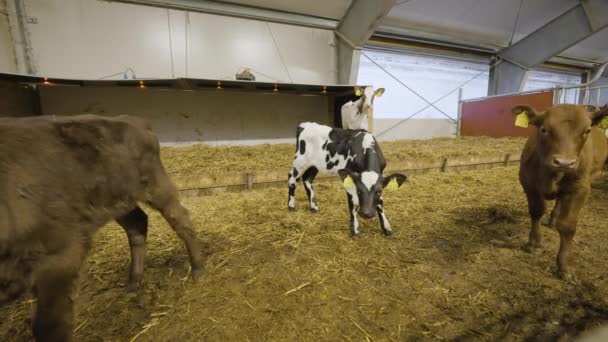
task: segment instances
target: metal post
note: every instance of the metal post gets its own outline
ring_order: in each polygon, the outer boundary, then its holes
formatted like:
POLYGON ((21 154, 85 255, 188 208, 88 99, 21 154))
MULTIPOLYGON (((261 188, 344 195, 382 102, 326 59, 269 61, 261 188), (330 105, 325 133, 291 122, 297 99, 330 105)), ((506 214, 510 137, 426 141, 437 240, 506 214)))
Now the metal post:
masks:
POLYGON ((560 90, 559 86, 555 86, 554 91, 553 105, 559 104, 560 90))
POLYGON ((458 91, 458 104, 457 117, 456 132, 456 136, 459 137, 461 136, 461 128, 462 112, 462 108, 463 88, 459 88, 458 91))
POLYGON ((12 36, 13 46, 16 62, 17 72, 32 75, 37 74, 37 69, 34 62, 33 56, 33 52, 30 34, 28 27, 28 19, 25 8, 24 0, 10 0, 6 2, 7 17, 10 32, 12 36))
POLYGON ((598 87, 597 90, 597 96, 596 103, 597 101, 597 106, 600 106, 601 92, 601 87, 598 87))

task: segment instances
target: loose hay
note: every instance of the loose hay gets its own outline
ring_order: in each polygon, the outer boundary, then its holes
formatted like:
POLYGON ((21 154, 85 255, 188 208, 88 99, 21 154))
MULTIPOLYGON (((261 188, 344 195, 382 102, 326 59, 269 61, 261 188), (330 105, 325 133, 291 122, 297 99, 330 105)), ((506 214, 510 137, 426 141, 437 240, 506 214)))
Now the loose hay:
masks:
MULTIPOLYGON (((165 147, 161 149, 161 155, 165 166, 171 175, 180 176, 203 174, 213 175, 241 171, 262 171, 267 170, 288 172, 292 165, 295 143, 295 138, 293 144, 282 144, 247 146, 233 146, 215 147, 207 145, 195 145, 187 147, 165 147)), ((521 138, 462 137, 457 139, 451 138, 438 138, 427 140, 416 140, 381 142, 382 149, 389 164, 393 161, 426 160, 440 160, 444 158, 451 158, 494 155, 510 153, 518 156, 521 151, 525 140, 521 138)))
MULTIPOLYGON (((184 204, 190 209, 207 254, 206 275, 199 283, 181 279, 188 273, 186 250, 160 217, 151 211, 144 293, 141 298, 131 298, 123 294, 129 255, 126 235, 117 225, 111 224, 97 234, 77 298, 76 339, 82 341, 135 341, 356 340, 548 340, 577 335, 581 330, 608 320, 608 280, 605 270, 608 214, 605 209, 608 193, 600 186, 593 188, 590 200, 582 213, 576 238, 574 268, 579 284, 563 283, 553 275, 554 261, 559 239, 556 232, 544 228, 545 246, 541 255, 529 255, 518 248, 526 241, 529 224, 524 196, 517 180, 517 167, 446 174, 431 174, 414 177, 399 190, 385 194, 386 212, 395 232, 392 238, 383 237, 377 220, 361 221, 361 239, 349 238, 346 197, 339 182, 320 182, 316 186, 321 211, 313 215, 307 208, 303 188, 297 191, 297 211, 289 212, 286 207, 287 189, 271 188, 241 193, 223 193, 212 196, 184 199, 184 204)), ((28 316, 33 303, 24 299, 0 310, 0 335, 6 340, 24 340, 30 337, 28 316)))

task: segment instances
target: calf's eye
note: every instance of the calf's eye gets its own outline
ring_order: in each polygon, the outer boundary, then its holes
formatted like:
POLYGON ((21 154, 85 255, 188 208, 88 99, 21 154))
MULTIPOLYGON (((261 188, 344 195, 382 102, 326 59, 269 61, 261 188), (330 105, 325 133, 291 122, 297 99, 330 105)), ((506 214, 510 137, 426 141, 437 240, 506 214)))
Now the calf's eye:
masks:
POLYGON ((543 126, 541 126, 540 130, 541 134, 542 134, 546 135, 548 132, 548 130, 543 126))

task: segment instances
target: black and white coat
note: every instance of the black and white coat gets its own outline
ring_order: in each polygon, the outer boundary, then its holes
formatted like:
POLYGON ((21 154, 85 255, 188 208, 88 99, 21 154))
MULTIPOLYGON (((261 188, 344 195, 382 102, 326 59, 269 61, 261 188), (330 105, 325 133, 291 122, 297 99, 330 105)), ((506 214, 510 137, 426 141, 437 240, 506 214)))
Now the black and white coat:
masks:
POLYGON ((402 185, 407 177, 401 174, 393 174, 384 178, 383 173, 386 166, 386 161, 378 144, 373 135, 363 130, 354 130, 334 128, 309 122, 299 124, 297 131, 297 144, 293 164, 293 168, 289 174, 288 184, 289 188, 288 209, 295 209, 295 192, 297 180, 302 179, 308 198, 311 210, 316 213, 319 209, 314 194, 312 184, 318 173, 337 174, 344 180, 349 205, 351 234, 356 237, 359 233, 359 226, 357 215, 367 219, 372 218, 376 212, 380 221, 380 225, 385 235, 392 235, 392 230, 384 212, 382 193, 385 186, 391 181, 395 181, 398 186, 402 185))

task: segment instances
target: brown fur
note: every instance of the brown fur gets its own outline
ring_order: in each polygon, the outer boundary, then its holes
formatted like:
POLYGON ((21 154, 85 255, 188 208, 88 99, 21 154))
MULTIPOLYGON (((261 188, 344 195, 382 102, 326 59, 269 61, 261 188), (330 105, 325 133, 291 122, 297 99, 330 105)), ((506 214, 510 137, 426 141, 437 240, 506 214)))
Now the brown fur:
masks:
POLYGON ((517 115, 525 111, 530 121, 536 128, 529 138, 522 153, 519 177, 528 201, 529 211, 531 218, 531 229, 527 249, 531 251, 541 246, 540 220, 546 211, 545 200, 556 200, 549 224, 557 229, 560 235, 560 246, 557 258, 557 270, 560 277, 569 277, 569 262, 572 246, 572 241, 576 231, 578 213, 583 206, 589 194, 592 180, 601 170, 608 155, 608 148, 605 136, 601 130, 591 126, 600 122, 602 118, 608 114, 608 107, 604 107, 592 112, 588 112, 589 107, 574 105, 557 105, 540 114, 529 106, 522 105, 513 107, 512 112, 517 115))
POLYGON ((70 117, 40 117, 20 119, 0 119, 0 304, 12 299, 31 287, 37 299, 37 307, 33 324, 34 335, 37 340, 52 341, 70 341, 72 333, 73 309, 70 294, 83 260, 89 251, 91 239, 96 230, 114 218, 127 232, 131 250, 131 260, 128 287, 131 291, 139 287, 143 274, 147 220, 147 216, 138 206, 138 202, 143 202, 160 211, 187 246, 194 277, 202 271, 200 248, 193 231, 188 212, 178 201, 176 189, 168 177, 160 161, 158 140, 142 120, 127 116, 108 118, 91 115, 70 117))

